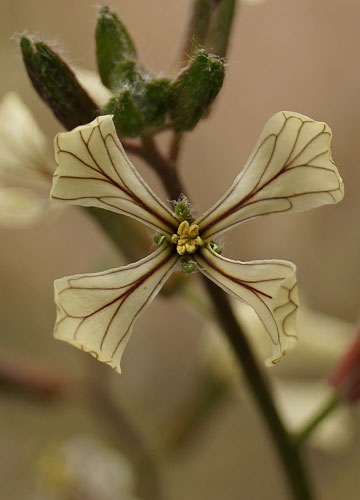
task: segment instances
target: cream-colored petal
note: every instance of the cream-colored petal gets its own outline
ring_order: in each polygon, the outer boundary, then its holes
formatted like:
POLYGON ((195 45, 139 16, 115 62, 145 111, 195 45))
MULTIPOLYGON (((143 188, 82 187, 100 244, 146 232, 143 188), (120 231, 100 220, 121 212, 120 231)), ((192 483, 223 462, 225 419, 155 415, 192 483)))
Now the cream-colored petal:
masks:
POLYGON ((130 216, 170 236, 176 231, 178 224, 177 220, 171 212, 152 191, 138 173, 128 158, 117 136, 111 116, 100 116, 89 124, 75 128, 70 132, 58 134, 55 139, 56 158, 58 165, 54 178, 51 194, 52 198, 63 202, 85 206, 93 206, 113 211, 130 216))
POLYGON ((46 216, 57 211, 61 206, 54 202, 49 201, 48 197, 41 193, 31 189, 15 187, 0 188, 0 227, 13 228, 23 228, 31 226, 42 219, 46 216))
POLYGON ((21 184, 29 182, 38 184, 40 183, 50 186, 51 178, 53 172, 55 168, 55 164, 50 153, 47 140, 28 108, 17 94, 13 92, 8 92, 3 98, 0 104, 0 178, 13 181, 17 184, 21 184))
POLYGON ((146 309, 171 273, 178 259, 171 246, 162 246, 145 258, 127 266, 98 273, 83 275, 76 275, 60 279, 55 281, 55 300, 57 307, 57 318, 54 334, 56 338, 66 341, 91 354, 99 360, 108 364, 120 373, 120 363, 123 352, 130 337, 132 328, 136 318, 146 309))
POLYGON ((101 106, 104 106, 107 102, 113 95, 109 89, 103 85, 99 76, 97 73, 83 68, 76 67, 74 70, 75 74, 78 79, 80 83, 85 89, 93 100, 101 106))
POLYGON ((297 283, 295 273, 295 265, 290 262, 278 260, 243 262, 230 260, 214 252, 208 248, 204 248, 194 256, 200 271, 225 291, 234 297, 251 306, 260 318, 271 340, 273 353, 265 362, 269 365, 276 364, 281 358, 296 342, 296 314, 298 306, 297 297, 297 283))
POLYGON ((211 238, 246 220, 263 215, 282 213, 295 213, 338 202, 343 198, 344 191, 343 184, 336 167, 331 158, 330 144, 332 135, 329 127, 324 123, 315 121, 305 116, 290 112, 280 112, 270 118, 261 134, 257 144, 246 165, 225 195, 209 210, 194 222, 199 225, 202 238, 211 238))

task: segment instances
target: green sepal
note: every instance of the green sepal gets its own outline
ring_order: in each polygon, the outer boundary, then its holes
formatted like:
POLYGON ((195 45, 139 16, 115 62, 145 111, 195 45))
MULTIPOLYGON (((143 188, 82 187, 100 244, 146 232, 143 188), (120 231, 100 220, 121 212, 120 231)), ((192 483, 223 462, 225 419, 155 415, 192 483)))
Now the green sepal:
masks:
POLYGON ((183 258, 182 256, 181 262, 182 272, 185 274, 190 274, 196 270, 196 262, 193 260, 192 260, 190 256, 184 256, 183 258))
POLYGON ((144 119, 141 111, 135 101, 134 97, 129 89, 125 89, 119 93, 116 97, 111 98, 103 110, 103 114, 114 114, 113 119, 117 132, 120 137, 132 137, 130 138, 140 136, 145 126, 144 119))
POLYGON ((166 236, 161 233, 157 231, 157 232, 154 233, 153 240, 156 245, 159 246, 163 245, 166 241, 166 236))
POLYGON ((143 87, 145 78, 146 77, 144 73, 136 61, 130 60, 125 60, 116 65, 113 70, 110 77, 111 82, 111 86, 114 91, 118 91, 126 85, 134 87, 143 87))
POLYGON ((225 72, 224 67, 224 62, 221 58, 200 48, 194 55, 189 62, 188 66, 182 70, 172 85, 169 107, 173 128, 177 131, 185 131, 192 130, 208 110, 222 86, 225 72))
POLYGON ((222 248, 216 241, 212 240, 209 244, 211 249, 216 253, 220 255, 221 255, 223 250, 222 248))
POLYGON ((20 45, 26 70, 34 87, 39 95, 52 110, 55 115, 65 128, 71 129, 77 126, 91 122, 99 113, 98 106, 89 96, 85 90, 78 81, 74 73, 59 55, 54 52, 51 48, 41 41, 34 42, 25 36, 21 38, 20 45))
POLYGON ((136 51, 134 43, 127 30, 116 14, 110 11, 108 7, 104 7, 100 9, 97 23, 95 36, 96 40, 96 51, 99 73, 104 84, 109 88, 113 88, 114 79, 112 74, 117 66, 122 62, 126 60, 136 60, 136 51))
POLYGON ((220 0, 213 13, 212 16, 206 45, 212 52, 220 57, 225 57, 227 52, 232 25, 235 13, 236 4, 236 0, 220 0))
POLYGON ((187 202, 186 197, 185 199, 181 199, 176 203, 175 208, 175 213, 177 217, 180 221, 186 221, 184 220, 190 221, 192 218, 190 209, 187 202))

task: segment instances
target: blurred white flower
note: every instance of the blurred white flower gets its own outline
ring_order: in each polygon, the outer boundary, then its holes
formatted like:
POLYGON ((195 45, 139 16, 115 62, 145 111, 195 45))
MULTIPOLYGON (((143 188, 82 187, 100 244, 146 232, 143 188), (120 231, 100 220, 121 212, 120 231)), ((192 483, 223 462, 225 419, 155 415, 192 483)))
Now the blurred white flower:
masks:
MULTIPOLYGON (((49 143, 29 109, 18 95, 14 92, 7 92, 0 102, 0 118, 2 125, 0 132, 0 227, 26 227, 48 215, 62 209, 61 204, 49 200, 52 178, 56 166, 49 143)), ((82 69, 76 69, 75 72, 80 82, 86 89, 91 97, 101 106, 111 97, 110 91, 104 87, 95 73, 82 69)))
POLYGON ((38 490, 31 499, 52 500, 136 500, 133 493, 135 485, 133 469, 127 459, 118 452, 105 447, 94 439, 81 436, 77 436, 59 445, 52 445, 40 456, 38 479, 38 490))
POLYGON ((0 103, 0 118, 2 125, 0 132, 0 226, 27 226, 40 218, 45 214, 55 210, 60 205, 49 201, 49 194, 52 175, 55 167, 47 140, 31 113, 18 95, 13 92, 7 92, 0 103))
MULTIPOLYGON (((327 382, 327 376, 352 341, 355 326, 342 320, 303 307, 298 314, 298 327, 299 339, 298 348, 290 352, 283 362, 270 369, 267 374, 271 377, 275 397, 279 410, 291 431, 299 430, 307 421, 327 400, 332 392, 331 388, 327 382)), ((231 349, 224 335, 216 329, 207 327, 203 337, 202 353, 205 366, 218 378, 233 386, 242 395, 241 375, 231 349)), ((318 426, 309 439, 312 445, 325 451, 335 451, 343 449, 350 444, 353 433, 353 425, 349 408, 339 407, 318 426)), ((257 355, 261 360, 265 347, 266 333, 262 324, 252 310, 247 305, 234 303, 236 313, 257 355)))

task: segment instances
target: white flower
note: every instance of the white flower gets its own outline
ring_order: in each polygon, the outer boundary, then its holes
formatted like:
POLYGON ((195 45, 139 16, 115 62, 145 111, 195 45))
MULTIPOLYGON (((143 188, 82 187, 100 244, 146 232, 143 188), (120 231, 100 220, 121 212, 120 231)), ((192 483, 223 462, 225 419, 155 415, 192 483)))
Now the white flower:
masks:
MULTIPOLYGON (((303 306, 298 313, 298 331, 300 338, 298 347, 269 373, 277 406, 291 431, 298 431, 330 397, 332 390, 327 381, 327 377, 350 344, 354 335, 354 325, 334 317, 314 311, 303 306)), ((242 395, 241 376, 234 356, 222 333, 214 328, 206 328, 203 333, 201 350, 202 364, 218 379, 222 380, 242 395)), ((340 451, 350 444, 353 433, 353 424, 348 407, 339 407, 319 425, 310 438, 311 445, 328 452, 340 451)), ((266 332, 262 324, 252 310, 244 304, 236 304, 235 312, 249 339, 259 359, 263 357, 266 332)))
POLYGON ((56 204, 49 202, 49 191, 52 177, 55 167, 46 138, 36 122, 30 111, 16 93, 8 92, 3 98, 0 104, 0 115, 2 126, 0 133, 0 226, 26 226, 43 216, 46 212, 55 210, 56 204))
MULTIPOLYGON (((7 92, 0 102, 0 118, 2 125, 0 132, 0 226, 7 227, 26 227, 61 208, 60 204, 52 202, 49 199, 52 177, 56 167, 47 139, 28 108, 19 96, 13 92, 7 92)), ((111 96, 111 92, 102 85, 98 76, 93 72, 82 69, 75 69, 76 74, 80 82, 99 105, 103 105, 111 96)))
POLYGON ((77 275, 55 281, 55 298, 58 312, 55 333, 56 338, 65 340, 91 354, 120 372, 120 361, 135 320, 148 306, 180 261, 188 268, 193 266, 231 295, 250 305, 261 319, 272 342, 273 353, 266 363, 275 364, 296 340, 295 323, 297 307, 297 286, 294 263, 280 260, 265 260, 249 262, 234 261, 219 255, 214 238, 242 222, 263 215, 278 213, 293 213, 339 202, 343 196, 343 185, 330 154, 331 131, 327 125, 295 113, 281 112, 274 115, 267 123, 246 165, 226 194, 203 215, 192 221, 180 221, 170 209, 155 195, 130 162, 116 134, 111 115, 96 118, 92 123, 58 135, 55 140, 57 166, 51 194, 53 199, 67 203, 98 207, 128 215, 149 226, 163 235, 159 248, 139 262, 123 267, 95 274, 77 275))

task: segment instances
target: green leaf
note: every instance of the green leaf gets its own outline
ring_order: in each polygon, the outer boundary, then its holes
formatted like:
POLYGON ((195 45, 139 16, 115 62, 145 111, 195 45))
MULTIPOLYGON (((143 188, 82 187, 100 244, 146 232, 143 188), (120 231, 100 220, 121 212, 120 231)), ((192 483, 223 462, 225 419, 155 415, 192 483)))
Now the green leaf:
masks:
POLYGON ((63 59, 44 43, 40 41, 34 42, 24 35, 20 42, 24 63, 29 76, 34 87, 40 96, 51 109, 60 122, 68 129, 90 122, 99 114, 98 106, 89 96, 82 86, 81 86, 71 68, 65 63, 63 59))

